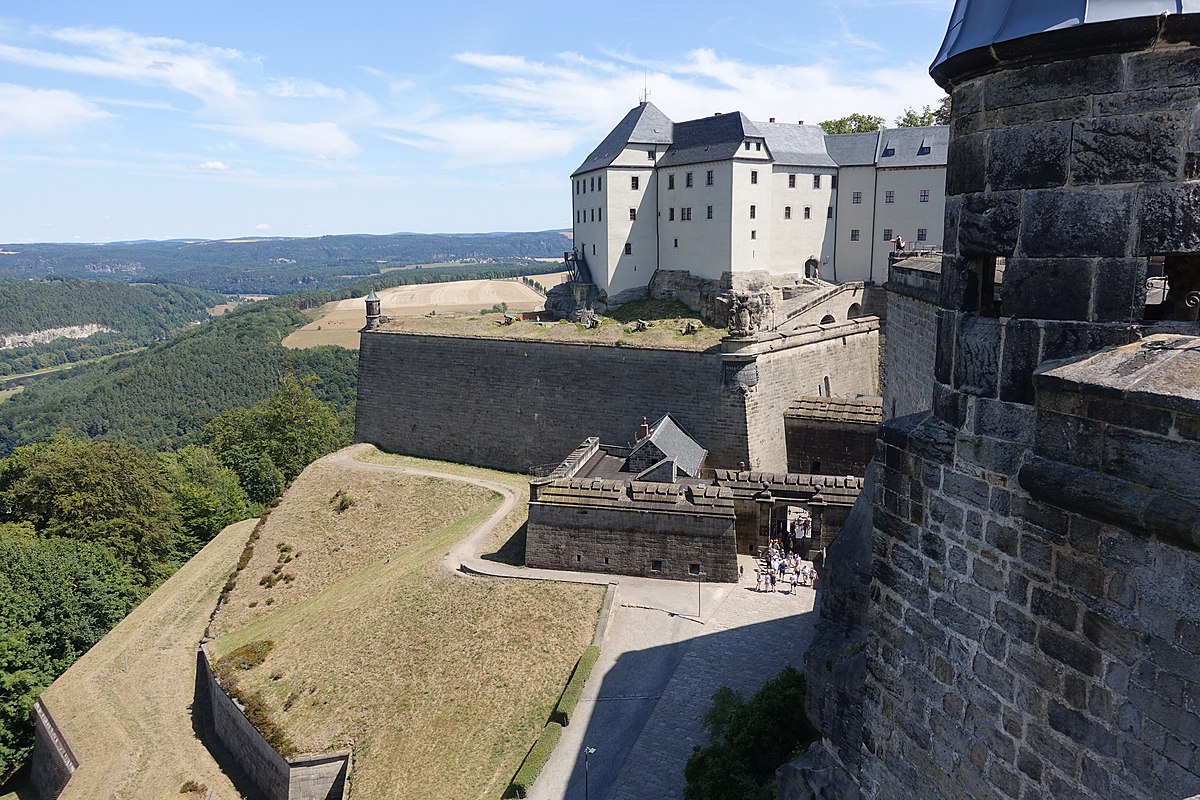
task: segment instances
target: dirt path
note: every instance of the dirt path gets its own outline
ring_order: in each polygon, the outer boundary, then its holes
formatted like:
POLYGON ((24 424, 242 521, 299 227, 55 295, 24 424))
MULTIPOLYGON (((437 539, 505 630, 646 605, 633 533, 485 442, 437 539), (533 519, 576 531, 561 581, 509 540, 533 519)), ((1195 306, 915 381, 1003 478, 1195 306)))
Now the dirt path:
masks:
POLYGON ((192 730, 190 707, 194 691, 195 651, 221 587, 256 522, 248 519, 225 529, 65 673, 42 696, 82 764, 63 792, 62 799, 126 798, 136 800, 179 797, 180 785, 189 778, 209 786, 214 800, 230 800, 241 797, 192 730))

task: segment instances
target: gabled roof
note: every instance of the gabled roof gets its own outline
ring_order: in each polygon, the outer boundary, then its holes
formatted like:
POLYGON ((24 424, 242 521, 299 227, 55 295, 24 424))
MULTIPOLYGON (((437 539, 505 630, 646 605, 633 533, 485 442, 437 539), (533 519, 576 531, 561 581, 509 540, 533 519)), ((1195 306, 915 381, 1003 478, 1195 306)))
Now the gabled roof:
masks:
POLYGON ((734 112, 678 123, 674 127, 674 141, 671 147, 659 162, 659 166, 676 166, 729 159, 736 156, 746 138, 763 138, 763 134, 750 119, 740 112, 734 112))
POLYGON ((851 166, 872 166, 875 162, 879 136, 879 132, 869 132, 865 133, 833 134, 825 136, 825 145, 830 156, 837 165, 842 167, 851 166))
POLYGON ((880 168, 892 168, 922 166, 946 166, 948 156, 949 126, 934 126, 884 129, 879 131, 877 165, 880 168))
POLYGON ((829 154, 826 144, 826 136, 819 126, 764 122, 754 122, 755 127, 765 135, 768 149, 775 163, 783 165, 835 167, 837 163, 829 154))
POLYGON ((631 452, 631 456, 644 447, 653 444, 663 455, 664 459, 673 460, 679 472, 689 477, 697 477, 707 452, 686 433, 668 413, 651 427, 649 435, 637 443, 631 452))
POLYGON ((572 176, 609 166, 628 144, 671 144, 674 123, 654 105, 648 102, 644 102, 629 111, 621 121, 579 167, 572 176))

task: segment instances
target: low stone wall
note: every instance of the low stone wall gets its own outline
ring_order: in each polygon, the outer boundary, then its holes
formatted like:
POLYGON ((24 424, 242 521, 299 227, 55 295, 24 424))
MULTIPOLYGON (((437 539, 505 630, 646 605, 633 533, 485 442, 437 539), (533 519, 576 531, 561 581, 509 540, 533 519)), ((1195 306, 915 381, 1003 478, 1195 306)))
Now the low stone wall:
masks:
POLYGON ((34 704, 33 711, 35 726, 35 744, 32 759, 31 783, 43 800, 52 800, 60 795, 79 765, 65 738, 59 730, 44 702, 40 698, 34 704))
POLYGON ((351 756, 349 752, 307 755, 287 759, 277 752, 248 720, 239 706, 218 684, 212 672, 204 646, 197 650, 197 685, 202 689, 205 696, 194 712, 203 715, 203 726, 209 741, 219 746, 234 762, 265 800, 344 800, 348 795, 348 778, 351 756))
POLYGON ((886 285, 887 323, 884 329, 883 362, 882 370, 884 420, 929 410, 932 406, 932 394, 937 338, 937 296, 940 277, 940 260, 910 259, 889 266, 889 279, 886 285))

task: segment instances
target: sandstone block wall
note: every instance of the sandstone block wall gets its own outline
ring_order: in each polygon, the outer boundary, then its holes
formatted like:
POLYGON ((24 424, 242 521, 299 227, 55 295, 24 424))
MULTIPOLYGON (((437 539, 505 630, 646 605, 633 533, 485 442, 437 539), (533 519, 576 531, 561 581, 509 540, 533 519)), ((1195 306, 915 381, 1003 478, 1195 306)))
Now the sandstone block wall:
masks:
POLYGON ((390 451, 512 470, 559 463, 586 436, 596 436, 605 444, 633 443, 643 416, 653 420, 669 412, 708 453, 708 467, 734 466, 743 462, 755 469, 786 471, 783 419, 789 403, 802 394, 814 394, 827 376, 834 395, 878 394, 878 318, 868 318, 730 345, 725 352, 696 352, 369 331, 361 335, 356 438, 390 451))
POLYGON ((850 424, 828 421, 804 419, 788 416, 785 420, 786 445, 789 472, 860 476, 865 475, 867 465, 874 456, 875 444, 878 425, 862 424, 850 424), (819 470, 811 469, 819 463, 819 470))
POLYGON ((65 739, 57 727, 48 709, 39 697, 34 706, 33 711, 35 726, 35 741, 32 759, 31 782, 41 798, 48 800, 59 797, 79 764, 65 739))
POLYGON ((607 508, 580 508, 531 504, 526 551, 526 564, 538 567, 686 580, 696 580, 689 567, 697 563, 709 582, 731 582, 737 580, 736 551, 733 516, 658 514, 607 508), (659 571, 652 570, 656 561, 661 562, 659 571))
POLYGON ((885 420, 931 409, 936 348, 938 283, 940 278, 940 260, 918 268, 906 267, 903 262, 891 266, 887 285, 887 320, 882 362, 883 410, 885 420))

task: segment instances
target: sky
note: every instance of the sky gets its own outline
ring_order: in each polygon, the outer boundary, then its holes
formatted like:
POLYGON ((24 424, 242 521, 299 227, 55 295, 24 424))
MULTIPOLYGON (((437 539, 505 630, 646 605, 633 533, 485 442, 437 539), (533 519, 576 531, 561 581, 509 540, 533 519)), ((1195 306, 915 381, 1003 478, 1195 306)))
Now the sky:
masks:
POLYGON ((12 0, 0 5, 0 242, 101 242, 146 239, 300 236, 352 233, 531 231, 570 227, 570 174, 648 89, 649 100, 675 121, 740 110, 752 119, 817 122, 861 111, 893 121, 905 108, 935 105, 944 94, 927 75, 952 11, 953 0, 795 0, 656 2, 412 2, 221 0, 188 3, 138 0, 12 0))

